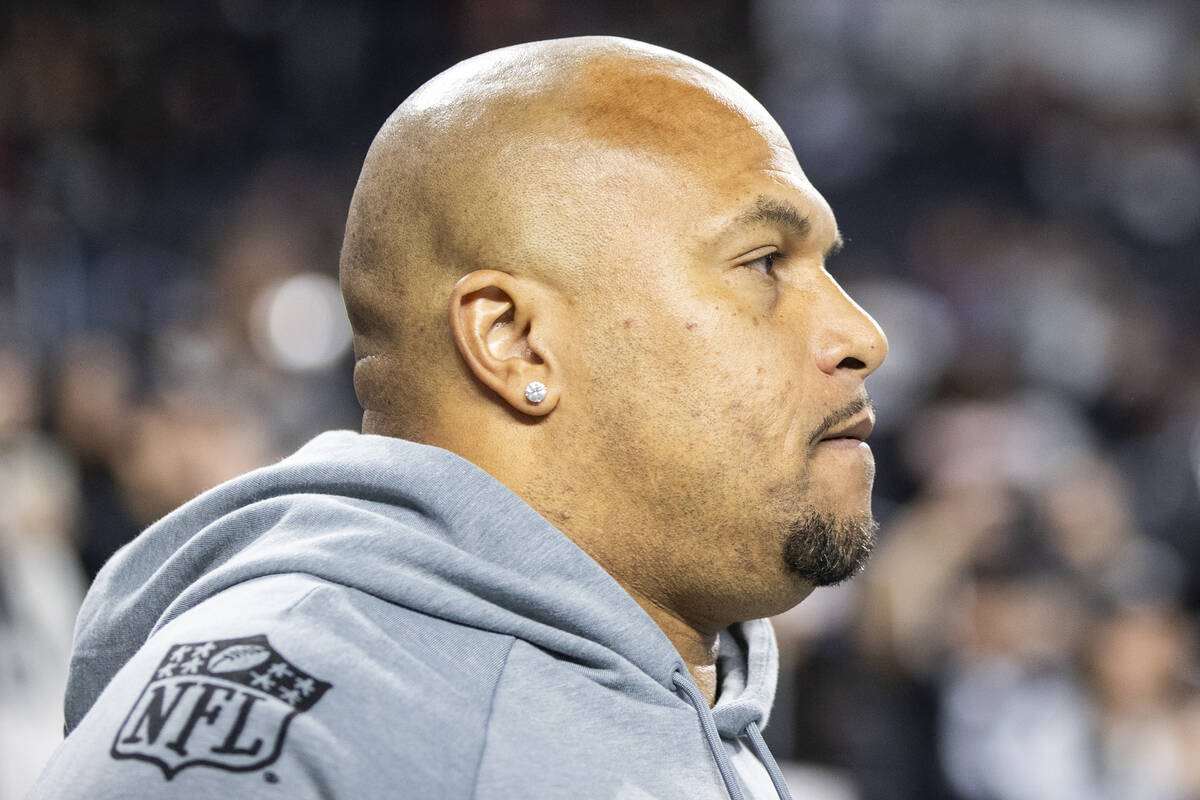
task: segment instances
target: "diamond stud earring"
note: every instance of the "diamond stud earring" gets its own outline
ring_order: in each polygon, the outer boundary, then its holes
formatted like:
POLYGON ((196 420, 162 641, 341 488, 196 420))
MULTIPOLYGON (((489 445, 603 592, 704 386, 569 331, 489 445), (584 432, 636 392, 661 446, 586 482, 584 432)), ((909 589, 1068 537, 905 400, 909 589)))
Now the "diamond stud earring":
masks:
POLYGON ((547 392, 546 386, 542 383, 537 381, 533 381, 528 384, 524 391, 525 398, 532 404, 539 404, 545 399, 547 392))

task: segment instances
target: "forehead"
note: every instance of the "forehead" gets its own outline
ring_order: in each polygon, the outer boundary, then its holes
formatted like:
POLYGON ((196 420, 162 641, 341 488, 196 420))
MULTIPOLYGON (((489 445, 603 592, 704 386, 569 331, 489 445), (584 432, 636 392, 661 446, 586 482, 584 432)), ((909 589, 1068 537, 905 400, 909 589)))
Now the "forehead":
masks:
POLYGON ((596 58, 564 80, 530 95, 509 96, 472 119, 459 137, 473 157, 449 159, 455 191, 479 197, 471 207, 483 210, 453 228, 457 238, 507 219, 501 249, 515 269, 532 269, 569 292, 619 274, 644 273, 670 249, 678 253, 701 246, 764 197, 791 205, 811 226, 812 238, 830 244, 837 233, 828 206, 807 181, 782 130, 753 96, 725 76, 687 61, 654 57, 640 64, 626 55, 614 62, 596 58))
POLYGON ((688 160, 706 156, 719 158, 726 152, 746 147, 747 139, 755 139, 768 146, 779 167, 798 167, 786 138, 764 107, 742 87, 724 75, 697 62, 623 58, 618 60, 597 59, 579 72, 577 82, 569 89, 574 98, 572 118, 583 135, 610 147, 619 147, 688 160))
POLYGON ((597 161, 606 163, 600 172, 608 177, 603 189, 624 207, 623 217, 633 240, 640 244, 650 236, 663 243, 669 239, 697 250, 731 244, 756 230, 772 229, 792 242, 802 242, 824 252, 835 246, 840 237, 834 213, 826 200, 808 181, 790 148, 774 143, 752 128, 745 126, 712 142, 700 136, 693 147, 649 154, 645 149, 608 149, 597 161))
POLYGON ((579 133, 614 157, 622 175, 642 182, 633 187, 656 197, 656 218, 670 217, 673 210, 690 216, 693 235, 701 239, 716 236, 733 221, 784 222, 784 215, 760 213, 763 207, 794 209, 805 221, 814 237, 831 244, 838 234, 831 209, 805 176, 784 133, 763 106, 733 80, 702 65, 688 63, 610 64, 600 61, 583 72, 583 87, 577 87, 579 133))

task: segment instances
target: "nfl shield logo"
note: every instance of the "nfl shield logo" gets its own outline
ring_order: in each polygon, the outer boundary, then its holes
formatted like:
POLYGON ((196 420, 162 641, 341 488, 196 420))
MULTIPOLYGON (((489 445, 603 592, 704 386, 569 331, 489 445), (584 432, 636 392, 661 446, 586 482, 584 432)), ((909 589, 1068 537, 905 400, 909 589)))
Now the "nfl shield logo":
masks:
POLYGON ((204 765, 234 771, 259 770, 279 757, 290 720, 315 705, 332 684, 319 680, 288 661, 270 645, 265 634, 251 637, 174 645, 170 648, 118 732, 110 753, 116 759, 141 759, 159 765, 168 781, 187 766, 204 765))

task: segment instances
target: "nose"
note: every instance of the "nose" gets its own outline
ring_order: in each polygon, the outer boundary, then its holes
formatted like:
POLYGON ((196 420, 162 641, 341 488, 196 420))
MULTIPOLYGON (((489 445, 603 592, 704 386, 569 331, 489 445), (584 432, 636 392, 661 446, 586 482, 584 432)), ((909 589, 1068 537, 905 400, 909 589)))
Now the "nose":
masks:
POLYGON ((885 360, 888 350, 887 338, 878 323, 850 297, 830 275, 825 303, 820 304, 824 312, 816 327, 818 339, 815 349, 817 363, 822 372, 832 376, 840 374, 857 376, 858 380, 863 380, 877 369, 885 360))

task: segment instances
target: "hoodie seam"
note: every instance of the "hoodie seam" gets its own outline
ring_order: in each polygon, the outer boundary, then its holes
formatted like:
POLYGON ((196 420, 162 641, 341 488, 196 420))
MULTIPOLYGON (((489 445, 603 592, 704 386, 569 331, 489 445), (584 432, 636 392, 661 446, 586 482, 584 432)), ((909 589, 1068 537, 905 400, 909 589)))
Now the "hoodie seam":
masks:
POLYGON ((177 611, 168 617, 169 608, 163 611, 146 636, 147 641, 176 619, 229 591, 237 589, 253 582, 281 578, 294 577, 315 582, 315 585, 311 586, 298 597, 286 605, 278 609, 277 614, 281 617, 292 613, 315 593, 324 590, 335 588, 340 585, 313 573, 296 570, 269 572, 232 583, 177 611))
POLYGON ((474 778, 472 785, 471 800, 477 797, 480 776, 483 762, 490 739, 490 728, 499 688, 507 668, 511 654, 517 642, 516 637, 512 637, 504 657, 503 663, 497 676, 489 699, 483 741, 475 767, 474 778))
MULTIPOLYGON (((318 582, 311 587, 300 596, 279 611, 279 615, 282 616, 292 613, 315 593, 324 589, 330 588, 332 584, 316 576, 310 576, 318 582)), ((292 574, 303 575, 306 573, 275 573, 278 574, 292 574)))

